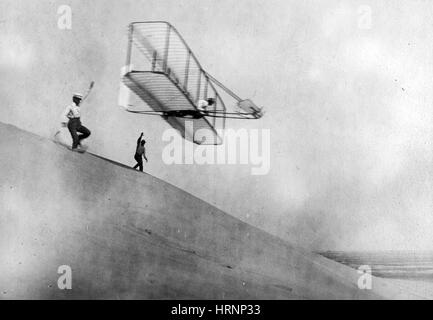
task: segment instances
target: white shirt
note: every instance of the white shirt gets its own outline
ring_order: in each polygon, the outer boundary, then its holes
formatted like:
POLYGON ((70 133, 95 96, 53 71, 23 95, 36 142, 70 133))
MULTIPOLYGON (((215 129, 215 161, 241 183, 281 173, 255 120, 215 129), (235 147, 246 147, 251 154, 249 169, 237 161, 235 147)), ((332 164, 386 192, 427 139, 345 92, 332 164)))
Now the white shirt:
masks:
POLYGON ((80 118, 81 115, 80 110, 81 112, 79 105, 78 107, 75 103, 71 103, 73 104, 68 105, 65 110, 62 116, 62 123, 70 121, 68 120, 71 119, 76 118, 80 118))
POLYGON ((209 103, 207 101, 203 100, 199 100, 198 103, 198 109, 204 111, 206 110, 209 105, 209 103))

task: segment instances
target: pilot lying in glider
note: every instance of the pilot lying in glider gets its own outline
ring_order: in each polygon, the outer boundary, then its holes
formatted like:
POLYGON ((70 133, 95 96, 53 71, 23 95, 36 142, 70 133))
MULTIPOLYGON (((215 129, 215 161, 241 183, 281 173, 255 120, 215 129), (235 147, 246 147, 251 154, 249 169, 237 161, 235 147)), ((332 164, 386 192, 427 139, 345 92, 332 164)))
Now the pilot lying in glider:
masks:
POLYGON ((210 106, 214 105, 216 99, 212 98, 208 98, 207 100, 199 100, 197 105, 197 109, 177 110, 166 111, 163 116, 185 117, 189 117, 195 119, 200 119, 207 115, 207 108, 210 106))

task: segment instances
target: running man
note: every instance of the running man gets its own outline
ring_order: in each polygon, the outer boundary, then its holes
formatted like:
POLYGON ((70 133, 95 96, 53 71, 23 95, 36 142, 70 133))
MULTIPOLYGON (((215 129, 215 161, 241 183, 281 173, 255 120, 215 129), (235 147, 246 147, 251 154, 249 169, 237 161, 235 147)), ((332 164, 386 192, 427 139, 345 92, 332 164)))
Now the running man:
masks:
POLYGON ((65 127, 67 126, 71 135, 73 141, 72 144, 72 151, 85 151, 81 144, 81 141, 89 137, 92 133, 86 127, 82 125, 81 120, 81 115, 80 104, 88 97, 93 87, 94 83, 93 80, 84 98, 83 95, 78 93, 74 94, 72 99, 73 103, 67 106, 63 114, 62 121, 62 126, 65 127), (80 135, 77 133, 81 133, 80 135))
POLYGON ((145 148, 144 146, 146 142, 143 138, 143 133, 141 133, 141 134, 137 141, 136 152, 134 158, 137 162, 137 164, 132 168, 135 169, 139 168, 140 171, 143 172, 143 157, 148 163, 148 160, 145 153, 145 148))

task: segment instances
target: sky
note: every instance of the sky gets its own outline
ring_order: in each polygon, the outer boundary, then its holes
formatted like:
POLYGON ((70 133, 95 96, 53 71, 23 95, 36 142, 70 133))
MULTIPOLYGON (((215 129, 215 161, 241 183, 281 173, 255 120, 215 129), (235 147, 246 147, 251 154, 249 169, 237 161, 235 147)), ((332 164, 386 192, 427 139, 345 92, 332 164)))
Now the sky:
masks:
POLYGON ((70 101, 72 92, 85 90, 92 79, 96 82, 94 91, 83 106, 83 122, 92 132, 88 150, 132 166, 135 142, 140 132, 145 132, 149 162, 144 170, 187 191, 240 219, 294 243, 312 250, 433 250, 432 184, 433 172, 431 119, 433 50, 429 36, 433 30, 431 1, 231 1, 185 0, 179 1, 97 0, 93 1, 69 0, 2 0, 0 5, 0 97, 3 106, 0 120, 45 137, 51 137, 58 127, 61 112, 70 101), (182 35, 205 69, 242 97, 250 98, 266 110, 265 117, 255 121, 229 121, 226 127, 266 130, 270 131, 270 172, 266 175, 251 175, 251 165, 166 165, 161 158, 166 142, 162 141, 163 132, 170 128, 162 119, 129 114, 118 106, 120 71, 126 60, 127 26, 131 21, 168 20, 182 35), (59 7, 67 4, 72 10, 71 30, 58 29, 59 7))

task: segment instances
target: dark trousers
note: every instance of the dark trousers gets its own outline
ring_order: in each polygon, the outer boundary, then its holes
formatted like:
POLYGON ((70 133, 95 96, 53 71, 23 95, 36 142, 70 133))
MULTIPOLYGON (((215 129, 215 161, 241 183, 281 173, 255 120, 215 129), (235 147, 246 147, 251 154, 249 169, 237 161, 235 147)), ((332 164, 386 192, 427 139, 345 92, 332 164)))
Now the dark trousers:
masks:
POLYGON ((68 128, 72 137, 73 141, 72 147, 73 149, 77 148, 81 141, 81 140, 85 139, 90 136, 91 132, 84 126, 81 123, 80 119, 78 118, 73 118, 75 119, 70 119, 68 123, 68 128), (82 133, 79 136, 78 133, 82 133))
POLYGON ((134 169, 139 168, 139 170, 143 172, 143 161, 142 156, 136 153, 134 157, 134 158, 137 162, 137 164, 133 167, 134 169))

